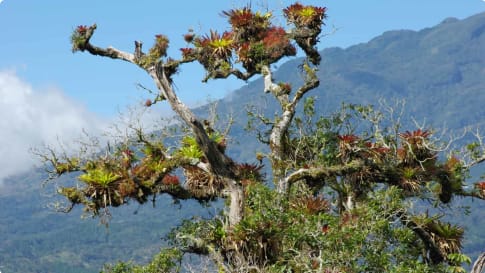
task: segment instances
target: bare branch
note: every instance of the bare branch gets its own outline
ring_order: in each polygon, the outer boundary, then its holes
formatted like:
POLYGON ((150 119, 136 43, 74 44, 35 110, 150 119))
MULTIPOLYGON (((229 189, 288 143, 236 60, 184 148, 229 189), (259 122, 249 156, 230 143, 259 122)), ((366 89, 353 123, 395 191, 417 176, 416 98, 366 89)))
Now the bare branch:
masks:
POLYGON ((245 81, 249 79, 257 73, 256 71, 244 72, 241 71, 237 69, 232 68, 232 69, 224 71, 218 70, 213 71, 205 76, 202 81, 202 82, 206 82, 210 79, 223 79, 227 78, 232 75, 239 79, 240 79, 245 81))
POLYGON ((320 180, 324 181, 327 178, 335 176, 340 176, 358 171, 365 166, 363 161, 359 160, 354 160, 344 165, 338 165, 334 166, 322 167, 303 168, 294 172, 285 179, 285 183, 289 185, 293 184, 295 182, 303 179, 320 180))
MULTIPOLYGON (((310 68, 308 64, 304 62, 303 67, 306 73, 306 79, 304 85, 299 88, 296 93, 291 102, 283 106, 282 104, 283 112, 278 121, 272 129, 270 136, 270 147, 272 151, 271 159, 275 161, 276 165, 287 157, 286 152, 286 147, 285 143, 288 132, 288 129, 294 117, 297 105, 305 93, 319 86, 319 81, 315 74, 315 69, 310 68)), ((284 170, 280 170, 276 169, 275 178, 277 185, 278 191, 282 193, 287 192, 288 186, 284 178, 284 170)), ((267 83, 271 85, 268 77, 267 83)), ((280 101, 284 101, 282 98, 280 101)))
POLYGON ((306 76, 305 84, 298 89, 293 99, 292 104, 297 104, 303 96, 305 94, 309 91, 319 86, 319 80, 317 76, 316 75, 316 68, 312 68, 306 63, 303 64, 303 69, 305 70, 306 76))
POLYGON ((481 192, 473 191, 474 190, 470 191, 461 190, 454 193, 457 195, 465 197, 471 197, 480 199, 485 200, 485 195, 480 193, 481 192))
POLYGON ((485 268, 485 252, 479 256, 473 265, 472 269, 470 273, 482 273, 484 268, 485 268))
POLYGON ((485 146, 484 139, 485 137, 481 134, 479 130, 477 129, 476 131, 472 133, 476 140, 475 143, 469 144, 466 148, 465 154, 468 158, 465 160, 467 161, 464 167, 468 169, 485 161, 485 146))
POLYGON ((135 55, 130 53, 125 52, 117 49, 113 47, 109 47, 105 49, 93 45, 89 43, 87 43, 85 49, 90 53, 94 55, 97 55, 114 59, 118 59, 126 61, 131 63, 135 63, 135 55))

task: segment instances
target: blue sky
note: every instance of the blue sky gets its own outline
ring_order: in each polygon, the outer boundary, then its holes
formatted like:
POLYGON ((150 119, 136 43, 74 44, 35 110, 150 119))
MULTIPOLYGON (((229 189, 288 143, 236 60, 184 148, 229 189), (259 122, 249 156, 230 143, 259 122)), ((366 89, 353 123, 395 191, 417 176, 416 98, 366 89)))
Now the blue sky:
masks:
MULTIPOLYGON (((148 77, 140 70, 132 65, 79 53, 75 54, 70 53, 69 35, 76 25, 98 23, 98 30, 93 39, 94 43, 103 46, 111 45, 132 52, 134 39, 144 41, 146 49, 152 44, 154 34, 163 33, 170 37, 172 53, 178 55, 177 49, 186 45, 181 36, 190 28, 206 32, 212 28, 222 30, 227 28, 226 19, 219 15, 221 11, 243 5, 247 2, 242 0, 170 1, 96 1, 92 0, 76 1, 62 1, 4 0, 0 7, 0 32, 3 36, 0 46, 0 69, 13 69, 24 80, 36 87, 53 86, 59 88, 69 96, 92 111, 104 115, 115 114, 118 106, 123 106, 140 98, 145 94, 134 87, 136 83, 150 84, 148 77)), ((409 0, 405 1, 389 0, 331 0, 327 1, 304 1, 303 3, 328 6, 327 32, 332 32, 333 27, 338 28, 335 32, 322 40, 320 48, 331 46, 340 46, 344 47, 369 40, 387 30, 400 29, 419 29, 435 25, 448 16, 463 18, 485 10, 485 2, 478 0, 409 0)), ((210 88, 201 88, 200 81, 202 71, 194 64, 195 69, 183 68, 180 78, 176 82, 182 97, 192 103, 196 100, 205 100, 208 96, 217 98, 243 84, 239 81, 211 83, 210 88)), ((252 0, 252 5, 276 11, 288 5, 291 1, 272 1, 252 0)), ((281 16, 275 19, 283 22, 281 16)))
MULTIPOLYGON (((103 47, 111 45, 132 52, 134 39, 143 41, 148 50, 155 34, 166 34, 171 40, 170 54, 179 56, 178 49, 186 46, 182 36, 190 27, 199 33, 205 33, 212 29, 222 31, 227 28, 226 19, 219 15, 221 11, 245 5, 248 1, 237 0, 175 1, 117 1, 107 0, 103 1, 3 0, 0 4, 0 86, 0 114, 3 119, 0 123, 0 138, 16 144, 6 148, 0 148, 2 154, 19 154, 18 150, 29 146, 49 142, 56 138, 74 135, 80 128, 98 130, 106 120, 110 120, 127 105, 140 105, 148 95, 136 87, 137 82, 153 89, 148 76, 134 65, 81 53, 72 54, 70 50, 69 37, 76 25, 97 23, 98 29, 91 42, 103 47)), ((448 17, 464 18, 485 11, 485 2, 481 0, 376 0, 339 0, 317 1, 302 1, 302 3, 328 7, 328 16, 326 32, 331 34, 322 38, 320 49, 333 46, 346 47, 355 44, 365 42, 387 30, 404 29, 417 30, 435 25, 448 17)), ((212 82, 205 86, 199 82, 204 72, 196 64, 182 67, 182 71, 175 81, 180 97, 192 106, 210 99, 218 98, 241 86, 244 82, 233 80, 212 82)), ((285 23, 277 12, 293 2, 285 0, 252 0, 253 9, 270 9, 275 15, 275 21, 285 23)), ((0 168, 0 181, 6 171, 0 168)), ((12 165, 8 174, 16 171, 12 165)), ((27 161, 27 155, 18 159, 27 161)))

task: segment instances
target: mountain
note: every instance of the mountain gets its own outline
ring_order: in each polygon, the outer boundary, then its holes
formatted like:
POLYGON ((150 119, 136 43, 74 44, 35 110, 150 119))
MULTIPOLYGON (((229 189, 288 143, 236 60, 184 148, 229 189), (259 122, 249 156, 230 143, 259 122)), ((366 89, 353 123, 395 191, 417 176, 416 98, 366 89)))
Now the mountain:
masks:
MULTIPOLYGON (((318 73, 321 80, 321 86, 310 94, 317 97, 316 108, 320 114, 327 114, 340 107, 342 102, 378 105, 380 98, 390 102, 394 99, 405 99, 407 103, 405 115, 427 123, 436 128, 446 127, 453 130, 458 130, 466 126, 485 126, 485 13, 462 20, 450 18, 436 26, 418 31, 400 30, 386 32, 368 42, 345 48, 329 48, 321 51, 323 59, 318 73)), ((132 205, 112 210, 113 219, 108 230, 95 219, 79 220, 82 213, 78 208, 68 215, 56 213, 46 207, 54 201, 48 194, 53 189, 41 189, 40 184, 44 177, 39 169, 30 173, 11 178, 0 191, 0 272, 96 272, 104 262, 114 262, 118 259, 144 261, 157 251, 162 244, 161 239, 172 225, 178 223, 181 219, 215 212, 215 207, 204 208, 193 202, 174 203, 169 198, 159 197, 155 207, 132 205)), ((270 116, 278 110, 276 102, 262 92, 263 83, 258 78, 218 102, 218 111, 221 118, 231 113, 236 122, 231 130, 233 142, 229 151, 235 159, 254 162, 254 152, 262 147, 242 129, 247 121, 245 106, 252 105, 270 116)), ((469 218, 457 215, 456 220, 466 227, 469 233, 464 250, 473 255, 484 250, 485 242, 481 228, 485 223, 485 206, 482 202, 462 203, 473 208, 469 218)), ((302 81, 298 66, 302 59, 295 59, 281 65, 275 75, 276 79, 292 82, 295 87, 302 81)), ((200 108, 196 111, 203 114, 208 108, 200 108)))

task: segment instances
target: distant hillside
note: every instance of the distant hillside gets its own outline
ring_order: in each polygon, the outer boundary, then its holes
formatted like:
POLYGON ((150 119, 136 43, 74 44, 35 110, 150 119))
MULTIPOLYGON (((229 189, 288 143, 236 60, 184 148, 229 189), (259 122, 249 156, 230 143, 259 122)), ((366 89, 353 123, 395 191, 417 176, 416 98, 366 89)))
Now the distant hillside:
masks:
MULTIPOLYGON (((374 104, 381 98, 391 101, 396 98, 406 99, 408 107, 406 114, 420 120, 426 119, 427 123, 439 128, 445 126, 451 129, 458 129, 468 125, 485 125, 485 12, 463 20, 447 19, 437 26, 419 31, 400 30, 387 32, 371 41, 344 49, 330 48, 322 51, 323 60, 319 72, 321 86, 310 95, 317 96, 317 108, 322 114, 331 112, 343 102, 374 104)), ((120 209, 113 209, 114 219, 108 232, 95 220, 79 220, 80 210, 68 215, 54 214, 45 207, 51 199, 40 195, 39 185, 43 177, 37 170, 30 174, 13 178, 6 182, 7 188, 0 192, 0 271, 9 273, 40 272, 97 272, 103 262, 131 258, 142 261, 155 253, 161 244, 160 239, 171 225, 180 221, 181 217, 191 217, 185 210, 180 210, 167 198, 161 198, 154 209, 147 205, 140 207, 133 205, 120 209)), ((232 134, 234 141, 229 152, 238 160, 254 161, 254 153, 260 146, 241 129, 247 122, 244 105, 249 104, 262 108, 268 116, 277 111, 276 103, 262 93, 262 80, 255 80, 219 102, 218 107, 221 118, 231 112, 236 119, 232 134)), ((469 218, 456 217, 471 232, 465 250, 473 254, 485 250, 482 228, 485 224, 484 205, 476 202, 471 204, 475 209, 469 218)), ((296 87, 301 81, 298 66, 302 61, 297 59, 283 64, 274 75, 277 79, 293 82, 296 87)), ((214 212, 214 208, 202 209, 196 203, 181 203, 193 207, 192 215, 214 212)))
POLYGON ((158 197, 154 208, 149 204, 142 206, 135 204, 111 210, 113 218, 108 229, 96 219, 81 219, 82 212, 81 208, 76 208, 69 214, 55 213, 52 208, 48 208, 54 200, 52 196, 52 188, 41 188, 40 184, 44 178, 40 169, 27 174, 15 177, 6 181, 0 192, 0 272, 30 273, 94 273, 99 271, 104 263, 130 259, 147 262, 154 254, 158 252, 163 242, 161 238, 167 234, 171 227, 194 215, 206 215, 209 208, 203 208, 195 202, 184 202, 176 205, 169 197, 158 197))

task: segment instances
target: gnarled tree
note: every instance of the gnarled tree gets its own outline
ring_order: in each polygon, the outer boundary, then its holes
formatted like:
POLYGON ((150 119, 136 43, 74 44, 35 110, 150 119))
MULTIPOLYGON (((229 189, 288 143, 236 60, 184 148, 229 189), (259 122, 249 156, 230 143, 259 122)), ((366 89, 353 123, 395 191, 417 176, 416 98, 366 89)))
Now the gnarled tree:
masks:
POLYGON ((159 92, 153 102, 149 100, 146 105, 151 106, 157 102, 167 102, 189 131, 176 149, 168 149, 163 140, 138 131, 126 142, 102 153, 80 157, 59 156, 54 153, 42 157, 51 165, 54 176, 79 171, 80 186, 63 186, 57 191, 75 205, 83 205, 87 212, 97 215, 132 200, 143 203, 156 194, 167 194, 177 199, 192 199, 208 201, 218 198, 227 198, 227 210, 221 215, 209 220, 186 221, 168 236, 173 247, 162 251, 151 264, 144 266, 122 263, 105 269, 112 272, 148 272, 175 271, 185 252, 210 256, 219 272, 407 272, 411 270, 430 272, 459 271, 467 257, 461 253, 463 228, 446 222, 439 215, 412 209, 408 200, 431 200, 437 206, 446 207, 456 195, 485 199, 485 182, 477 182, 473 188, 465 188, 465 180, 471 167, 485 160, 481 143, 468 145, 464 156, 446 154, 447 150, 433 136, 433 131, 421 128, 400 133, 395 127, 382 127, 382 116, 371 107, 349 105, 333 116, 314 118, 313 99, 305 95, 319 85, 316 70, 321 58, 316 48, 326 15, 326 8, 295 3, 282 11, 290 29, 273 25, 271 13, 255 12, 249 7, 224 11, 232 30, 221 33, 213 30, 205 36, 190 32, 183 37, 192 47, 181 48, 181 58, 167 57, 169 38, 163 35, 156 35, 154 45, 144 52, 141 42, 136 42, 132 53, 110 47, 104 48, 93 45, 90 41, 98 26, 78 26, 72 34, 72 49, 132 63, 145 71, 154 80, 159 92), (265 134, 273 184, 265 183, 261 165, 240 163, 226 155, 226 136, 198 117, 180 100, 173 87, 172 77, 182 64, 198 61, 207 73, 203 81, 234 77, 245 80, 260 74, 264 81, 264 91, 275 98, 280 104, 279 114, 273 119, 261 118, 267 130, 265 134), (283 58, 296 55, 296 47, 302 49, 305 56, 301 66, 304 82, 297 88, 286 82, 275 82, 272 76, 272 65, 283 58), (184 183, 180 179, 178 169, 183 171, 184 183), (296 113, 299 105, 303 105, 303 113, 296 113))

